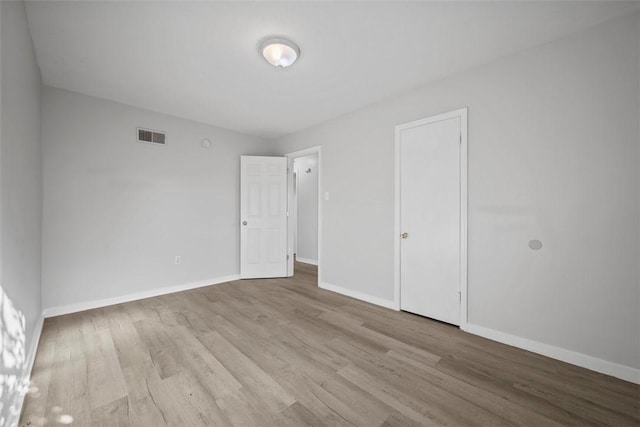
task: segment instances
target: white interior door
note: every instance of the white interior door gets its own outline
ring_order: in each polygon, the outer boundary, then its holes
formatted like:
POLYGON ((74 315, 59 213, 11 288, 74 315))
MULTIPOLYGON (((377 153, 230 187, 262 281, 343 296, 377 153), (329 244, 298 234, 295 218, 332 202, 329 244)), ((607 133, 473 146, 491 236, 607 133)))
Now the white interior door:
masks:
POLYGON ((294 159, 286 157, 287 165, 287 245, 287 277, 290 277, 294 275, 294 258, 296 235, 296 218, 294 210, 295 208, 295 186, 294 159))
POLYGON ((241 278, 256 278, 285 277, 287 273, 287 158, 281 157, 241 156, 241 207, 240 211, 241 257, 240 270, 241 278))
POLYGON ((461 144, 461 119, 460 116, 437 121, 420 123, 399 130, 400 158, 400 230, 402 234, 400 242, 400 309, 456 325, 460 325, 461 245, 461 168, 460 164, 461 144))

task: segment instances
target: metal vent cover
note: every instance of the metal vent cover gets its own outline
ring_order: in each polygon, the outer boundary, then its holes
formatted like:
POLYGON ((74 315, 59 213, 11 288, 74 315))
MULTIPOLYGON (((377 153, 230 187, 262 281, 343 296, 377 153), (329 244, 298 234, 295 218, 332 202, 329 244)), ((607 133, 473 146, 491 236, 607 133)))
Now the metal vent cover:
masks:
POLYGON ((164 132, 143 128, 137 128, 137 141, 140 142, 158 144, 162 145, 166 144, 166 133, 164 132))

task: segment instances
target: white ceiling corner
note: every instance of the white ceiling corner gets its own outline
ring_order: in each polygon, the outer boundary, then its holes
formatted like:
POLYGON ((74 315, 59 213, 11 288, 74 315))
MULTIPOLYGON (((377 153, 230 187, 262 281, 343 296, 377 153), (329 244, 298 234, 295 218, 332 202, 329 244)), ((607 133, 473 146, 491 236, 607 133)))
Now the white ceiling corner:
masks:
POLYGON ((638 9, 635 2, 297 2, 280 2, 52 1, 28 1, 27 12, 37 57, 45 84, 198 121, 265 138, 273 138, 319 123, 445 76, 563 36, 638 9), (294 66, 283 70, 273 68, 258 54, 259 40, 272 35, 289 37, 300 46, 301 56, 294 66))

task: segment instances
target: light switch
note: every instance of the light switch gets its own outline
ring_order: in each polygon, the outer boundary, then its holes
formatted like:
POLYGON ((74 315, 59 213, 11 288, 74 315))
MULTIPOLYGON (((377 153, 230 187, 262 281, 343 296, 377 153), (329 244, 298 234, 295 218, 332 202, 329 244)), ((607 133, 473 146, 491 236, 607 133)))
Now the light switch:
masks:
POLYGON ((324 200, 327 201, 329 200, 329 192, 324 192, 324 200))

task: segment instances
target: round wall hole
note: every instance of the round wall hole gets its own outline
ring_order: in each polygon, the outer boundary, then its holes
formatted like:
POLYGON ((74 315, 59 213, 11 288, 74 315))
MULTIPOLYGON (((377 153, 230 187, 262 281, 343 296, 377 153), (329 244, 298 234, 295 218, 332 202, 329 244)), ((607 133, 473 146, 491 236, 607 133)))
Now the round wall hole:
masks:
POLYGON ((541 249, 542 247, 542 242, 538 240, 530 240, 528 243, 529 248, 536 251, 541 249))

